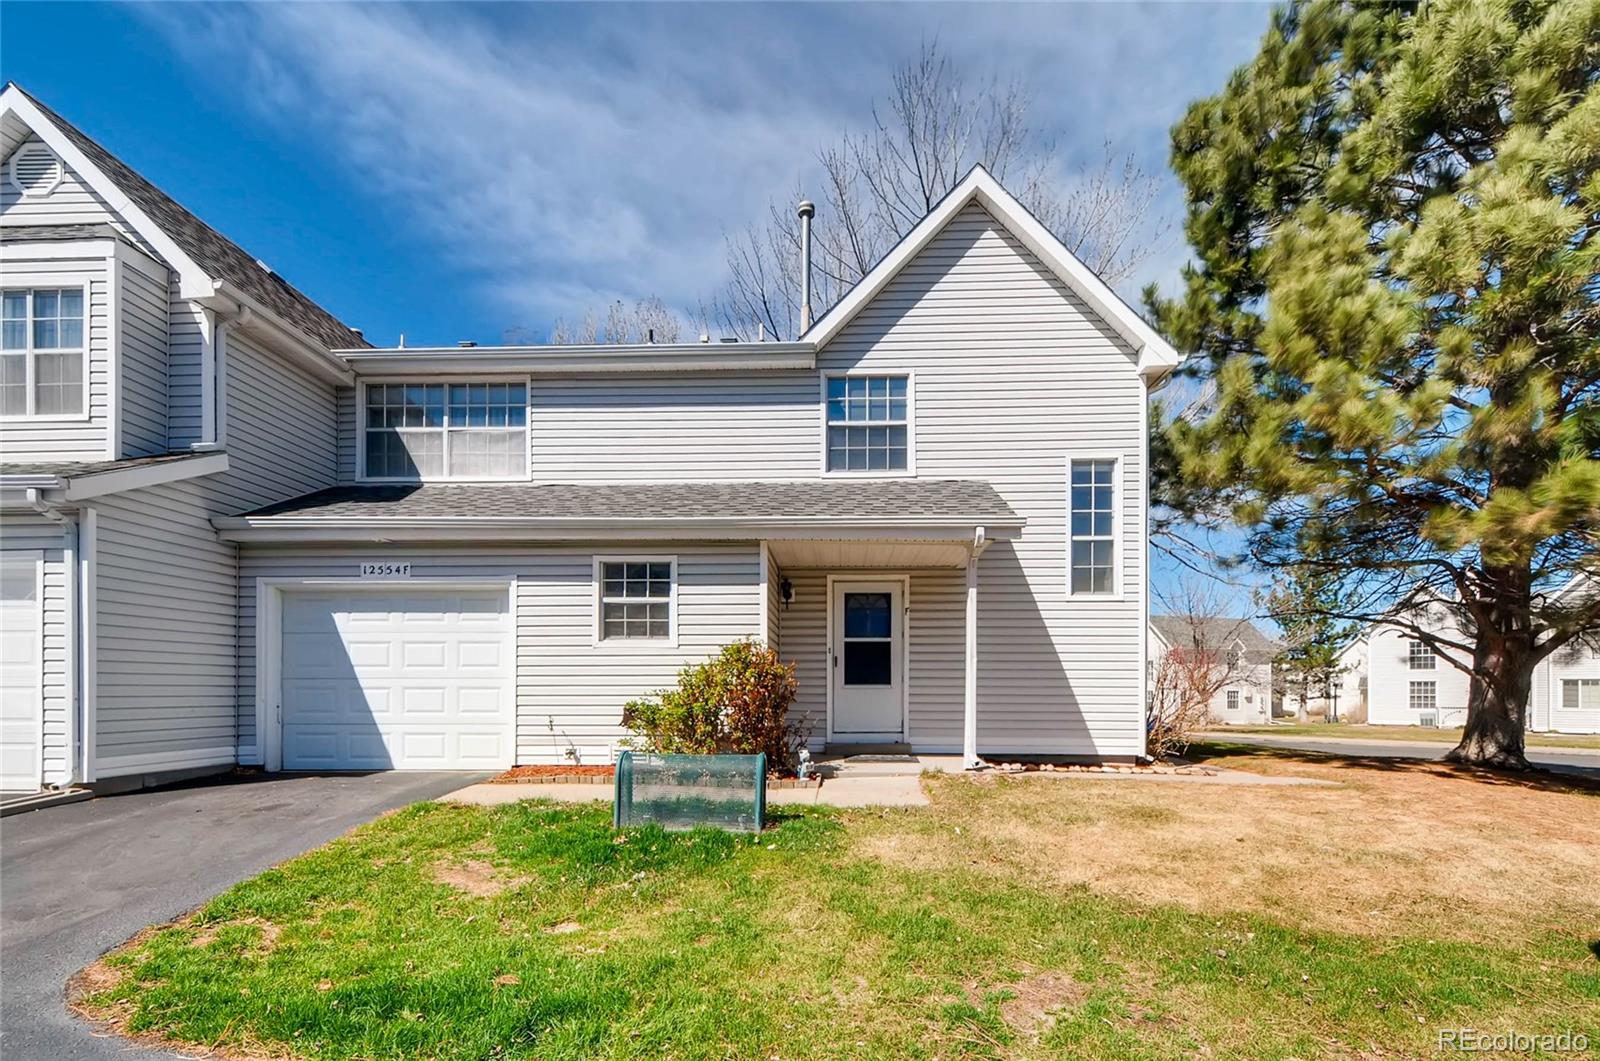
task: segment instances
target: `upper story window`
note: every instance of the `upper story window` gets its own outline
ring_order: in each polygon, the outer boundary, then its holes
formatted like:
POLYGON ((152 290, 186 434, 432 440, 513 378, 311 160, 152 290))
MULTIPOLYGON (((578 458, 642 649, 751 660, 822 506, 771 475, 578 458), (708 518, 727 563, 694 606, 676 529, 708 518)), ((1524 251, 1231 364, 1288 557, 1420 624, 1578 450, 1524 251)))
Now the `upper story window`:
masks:
POLYGON ((1068 547, 1069 551, 1069 593, 1113 595, 1116 586, 1115 481, 1116 460, 1112 458, 1073 459, 1070 463, 1068 547))
POLYGON ((1410 670, 1436 670, 1436 654, 1428 644, 1418 639, 1413 639, 1409 641, 1408 654, 1408 662, 1410 670))
POLYGON ((36 289, 8 289, 4 291, 0 343, 0 415, 50 417, 83 415, 86 409, 85 380, 85 300, 83 287, 36 289))
POLYGON ((525 383, 487 383, 367 384, 364 390, 365 414, 363 472, 366 479, 502 479, 526 477, 528 454, 527 421, 527 388, 525 383))
POLYGON ((870 472, 883 473, 908 472, 911 466, 910 429, 910 378, 906 375, 853 375, 826 378, 826 471, 831 472, 870 472))

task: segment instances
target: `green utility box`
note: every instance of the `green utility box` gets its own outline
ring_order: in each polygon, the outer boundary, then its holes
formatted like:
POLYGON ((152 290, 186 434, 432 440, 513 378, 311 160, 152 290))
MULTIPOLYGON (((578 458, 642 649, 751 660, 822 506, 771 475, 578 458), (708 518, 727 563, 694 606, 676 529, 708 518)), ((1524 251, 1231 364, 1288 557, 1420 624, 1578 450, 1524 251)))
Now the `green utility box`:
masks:
POLYGON ((765 755, 705 755, 638 753, 627 751, 619 756, 615 778, 614 826, 619 829, 653 822, 668 830, 686 830, 704 826, 739 832, 759 833, 765 826, 766 782, 767 768, 765 755))

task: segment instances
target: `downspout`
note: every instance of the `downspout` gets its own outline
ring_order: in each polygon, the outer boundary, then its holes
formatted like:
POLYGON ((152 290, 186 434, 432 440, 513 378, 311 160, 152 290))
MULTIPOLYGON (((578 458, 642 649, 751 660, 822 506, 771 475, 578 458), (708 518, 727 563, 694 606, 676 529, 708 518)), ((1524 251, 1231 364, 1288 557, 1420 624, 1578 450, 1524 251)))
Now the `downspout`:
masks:
POLYGON ((965 617, 964 673, 963 768, 969 770, 981 769, 984 765, 977 752, 977 710, 978 636, 977 610, 978 604, 978 562, 988 544, 984 527, 976 527, 966 567, 966 610, 965 617))
MULTIPOLYGON (((80 593, 78 521, 44 498, 41 490, 29 488, 25 495, 27 504, 40 515, 61 527, 63 540, 64 600, 67 614, 68 646, 65 674, 67 688, 66 735, 66 783, 57 787, 70 787, 82 780, 82 690, 85 686, 80 673, 89 663, 84 659, 80 593)), ((43 660, 43 630, 41 626, 41 669, 43 660)))
POLYGON ((225 449, 227 434, 227 347, 230 328, 234 326, 248 326, 253 316, 252 309, 229 299, 233 311, 225 313, 216 309, 206 309, 205 314, 211 326, 209 340, 203 347, 202 362, 202 437, 189 448, 195 452, 215 452, 225 449))

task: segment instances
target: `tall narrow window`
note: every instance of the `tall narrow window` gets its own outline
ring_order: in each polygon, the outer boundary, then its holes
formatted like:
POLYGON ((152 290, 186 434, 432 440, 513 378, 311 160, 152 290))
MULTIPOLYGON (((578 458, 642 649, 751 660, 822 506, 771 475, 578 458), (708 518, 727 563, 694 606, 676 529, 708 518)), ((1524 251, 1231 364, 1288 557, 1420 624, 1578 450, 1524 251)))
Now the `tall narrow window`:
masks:
POLYGON ((1425 642, 1419 639, 1409 640, 1408 657, 1409 670, 1436 670, 1436 655, 1433 649, 1425 642))
POLYGON ((1069 535, 1070 593, 1075 594, 1109 594, 1115 591, 1114 481, 1116 460, 1108 458, 1071 460, 1069 496, 1069 535))
POLYGON ((526 385, 519 383, 442 383, 434 384, 369 384, 365 390, 365 477, 375 479, 456 478, 465 479, 498 479, 523 477, 527 468, 526 385))
POLYGON ((0 308, 0 416, 78 416, 84 414, 85 347, 85 312, 83 288, 5 290, 0 308))
POLYGON ((909 467, 909 377, 900 375, 831 377, 827 379, 826 424, 827 470, 831 472, 887 472, 906 471, 909 467))
POLYGON ((672 639, 673 560, 665 559, 599 561, 599 636, 601 640, 643 640, 664 641, 672 639))

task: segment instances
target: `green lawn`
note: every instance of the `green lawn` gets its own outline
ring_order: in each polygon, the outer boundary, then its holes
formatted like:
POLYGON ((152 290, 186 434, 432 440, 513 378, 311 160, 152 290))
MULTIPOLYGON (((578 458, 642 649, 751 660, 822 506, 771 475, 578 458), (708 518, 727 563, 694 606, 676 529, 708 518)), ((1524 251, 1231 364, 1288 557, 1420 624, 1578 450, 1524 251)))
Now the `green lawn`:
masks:
MULTIPOLYGON (((1272 725, 1236 726, 1216 726, 1211 733, 1250 733, 1328 738, 1427 741, 1455 744, 1460 740, 1462 730, 1458 728, 1430 728, 1415 726, 1383 726, 1343 723, 1283 723, 1272 725)), ((1524 740, 1527 746, 1600 749, 1600 734, 1527 733, 1524 740)))
MULTIPOLYGON (((1261 913, 1217 913, 1043 880, 1022 858, 1074 859, 1077 838, 1054 854, 1000 831, 980 837, 987 823, 1098 835, 1172 829, 1195 799, 1169 790, 1083 783, 938 781, 932 809, 784 814, 758 841, 714 832, 612 834, 606 808, 524 803, 488 808, 426 803, 387 817, 228 891, 187 921, 146 934, 93 971, 83 1009, 127 1031, 254 1056, 326 1058, 843 1057, 1061 1056, 1298 1058, 1431 1053, 1437 1026, 1581 1031, 1600 1042, 1600 963, 1585 947, 1600 927, 1537 930, 1522 940, 1469 940, 1427 930, 1378 936, 1320 928, 1261 913)), ((1230 821, 1217 850, 1239 850, 1230 821)), ((1218 793, 1218 808, 1236 808, 1238 795, 1218 793)))

